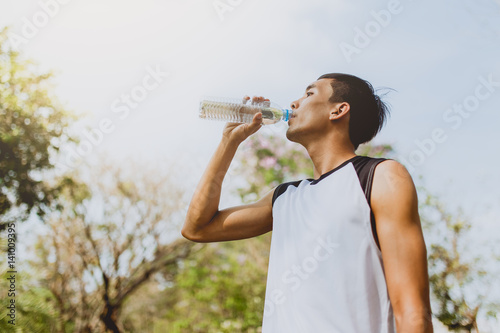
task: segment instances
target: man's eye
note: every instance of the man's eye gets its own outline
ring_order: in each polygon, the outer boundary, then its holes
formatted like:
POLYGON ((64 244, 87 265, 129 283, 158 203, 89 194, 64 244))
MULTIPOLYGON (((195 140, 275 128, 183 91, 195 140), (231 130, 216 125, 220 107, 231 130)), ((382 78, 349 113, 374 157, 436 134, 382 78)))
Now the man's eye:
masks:
POLYGON ((312 92, 307 92, 306 95, 309 96, 313 94, 312 92))

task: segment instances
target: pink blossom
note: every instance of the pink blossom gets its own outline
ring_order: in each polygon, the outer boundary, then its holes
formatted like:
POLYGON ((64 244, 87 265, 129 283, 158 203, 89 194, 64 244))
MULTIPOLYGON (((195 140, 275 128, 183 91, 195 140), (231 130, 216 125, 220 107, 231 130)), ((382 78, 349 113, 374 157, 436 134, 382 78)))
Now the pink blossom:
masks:
POLYGON ((259 165, 264 168, 270 168, 276 164, 277 160, 276 158, 271 156, 267 156, 260 160, 259 165))

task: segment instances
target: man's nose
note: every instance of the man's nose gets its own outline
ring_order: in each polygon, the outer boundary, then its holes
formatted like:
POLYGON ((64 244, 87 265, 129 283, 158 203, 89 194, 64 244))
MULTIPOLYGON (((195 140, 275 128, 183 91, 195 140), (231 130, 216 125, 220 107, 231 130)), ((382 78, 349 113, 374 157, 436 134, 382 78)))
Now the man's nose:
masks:
POLYGON ((298 108, 299 104, 298 101, 293 101, 290 105, 291 108, 294 109, 298 108))

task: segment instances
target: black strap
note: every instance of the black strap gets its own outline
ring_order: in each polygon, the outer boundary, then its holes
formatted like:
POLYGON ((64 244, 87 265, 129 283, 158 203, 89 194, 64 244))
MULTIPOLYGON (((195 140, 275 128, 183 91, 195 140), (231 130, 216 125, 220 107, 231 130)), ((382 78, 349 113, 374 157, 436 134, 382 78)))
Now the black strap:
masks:
POLYGON ((378 164, 387 159, 374 159, 370 161, 371 165, 369 171, 366 185, 365 190, 365 195, 367 199, 368 203, 370 207, 370 216, 372 232, 374 238, 378 248, 381 250, 377 232, 376 227, 376 223, 372 208, 371 207, 371 193, 374 173, 375 169, 378 164))
POLYGON ((380 246, 378 237, 376 229, 376 225, 375 218, 371 209, 371 194, 373 179, 374 174, 376 166, 381 162, 385 161, 385 158, 373 158, 365 156, 360 156, 360 158, 353 161, 353 164, 358 175, 359 180, 370 208, 370 218, 371 226, 373 237, 380 251, 380 246))
POLYGON ((368 203, 370 203, 373 178, 375 168, 382 160, 376 159, 378 160, 373 159, 375 160, 372 160, 370 164, 371 164, 368 175, 367 182, 365 189, 365 195, 368 201, 368 203))
POLYGON ((277 198, 282 194, 285 192, 288 187, 289 186, 293 186, 298 187, 301 181, 302 180, 297 180, 299 181, 294 181, 283 183, 277 186, 273 194, 272 201, 272 206, 274 206, 274 203, 277 198))

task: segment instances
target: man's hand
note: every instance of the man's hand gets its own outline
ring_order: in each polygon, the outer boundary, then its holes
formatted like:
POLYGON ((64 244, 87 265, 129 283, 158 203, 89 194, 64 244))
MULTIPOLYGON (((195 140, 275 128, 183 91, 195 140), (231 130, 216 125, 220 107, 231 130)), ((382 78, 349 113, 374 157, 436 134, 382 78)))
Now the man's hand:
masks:
MULTIPOLYGON (((260 129, 262 125, 262 114, 263 113, 259 112, 254 115, 252 123, 247 124, 237 123, 227 123, 224 129, 223 134, 223 138, 228 140, 233 143, 239 144, 251 135, 260 129)), ((269 105, 269 99, 265 99, 264 97, 257 97, 253 96, 251 104, 254 105, 269 105)), ((246 104, 250 98, 248 95, 243 98, 243 104, 246 104)))

